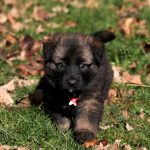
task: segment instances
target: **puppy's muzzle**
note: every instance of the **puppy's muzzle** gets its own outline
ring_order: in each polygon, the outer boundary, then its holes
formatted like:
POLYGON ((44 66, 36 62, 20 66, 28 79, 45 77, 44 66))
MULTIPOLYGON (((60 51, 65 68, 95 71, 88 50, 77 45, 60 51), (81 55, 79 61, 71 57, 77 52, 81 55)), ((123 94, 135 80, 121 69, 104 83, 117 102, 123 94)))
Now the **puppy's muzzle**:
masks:
POLYGON ((73 87, 77 84, 78 80, 76 79, 69 79, 68 81, 67 79, 67 84, 71 87, 73 87))

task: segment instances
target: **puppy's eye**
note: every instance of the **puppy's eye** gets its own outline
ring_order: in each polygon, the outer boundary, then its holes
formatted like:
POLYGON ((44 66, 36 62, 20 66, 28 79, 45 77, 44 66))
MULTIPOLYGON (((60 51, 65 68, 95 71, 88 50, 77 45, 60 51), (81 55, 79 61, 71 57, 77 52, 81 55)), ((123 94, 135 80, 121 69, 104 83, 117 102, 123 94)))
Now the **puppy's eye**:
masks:
POLYGON ((89 69, 91 65, 92 64, 87 64, 81 63, 80 66, 81 71, 85 71, 89 70, 89 69))
POLYGON ((64 70, 66 66, 65 62, 60 62, 56 64, 56 66, 59 71, 63 71, 64 70))

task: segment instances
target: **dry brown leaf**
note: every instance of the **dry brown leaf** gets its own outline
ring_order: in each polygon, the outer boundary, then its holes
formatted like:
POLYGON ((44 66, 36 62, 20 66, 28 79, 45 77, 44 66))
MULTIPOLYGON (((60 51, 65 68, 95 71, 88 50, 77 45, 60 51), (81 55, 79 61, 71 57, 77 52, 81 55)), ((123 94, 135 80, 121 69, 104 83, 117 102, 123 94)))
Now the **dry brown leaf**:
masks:
POLYGON ((91 141, 87 141, 82 145, 87 148, 93 147, 99 144, 99 141, 95 140, 89 140, 91 141))
POLYGON ((17 1, 18 0, 4 0, 5 5, 16 5, 17 1))
POLYGON ((4 145, 0 145, 0 150, 31 150, 29 148, 25 147, 12 146, 4 145))
POLYGON ((15 7, 13 7, 9 12, 9 16, 13 16, 12 17, 17 19, 18 18, 19 18, 20 13, 19 9, 18 9, 15 7))
POLYGON ((48 12, 45 10, 43 6, 35 6, 33 10, 32 16, 35 20, 40 21, 42 21, 48 19, 49 15, 48 17, 48 12))
POLYGON ((17 43, 18 40, 16 36, 12 34, 7 34, 6 37, 6 46, 11 46, 13 44, 17 43))
POLYGON ((69 21, 65 22, 65 27, 69 27, 67 28, 72 27, 76 27, 77 25, 77 23, 73 21, 69 21))
POLYGON ((126 71, 124 72, 123 73, 123 77, 126 83, 129 83, 139 85, 143 85, 142 81, 141 80, 141 76, 139 75, 131 75, 126 71))
POLYGON ((34 85, 38 83, 38 80, 36 79, 26 79, 28 80, 24 79, 16 79, 15 82, 16 86, 21 88, 24 87, 30 86, 34 85))
POLYGON ((130 145, 124 145, 124 146, 123 150, 132 150, 130 145))
POLYGON ((100 145, 105 146, 109 143, 108 142, 107 140, 103 140, 99 141, 95 139, 93 140, 91 140, 84 143, 83 146, 87 148, 95 147, 96 145, 100 145))
POLYGON ((20 31, 24 29, 24 27, 23 23, 20 22, 15 20, 15 18, 10 15, 8 15, 8 21, 10 22, 11 26, 12 29, 16 32, 20 31))
POLYGON ((5 88, 0 87, 0 105, 3 105, 12 106, 14 102, 13 100, 5 88))
POLYGON ((61 27, 61 24, 59 24, 55 22, 51 22, 47 24, 47 27, 53 28, 57 28, 61 27))
POLYGON ((117 91, 114 89, 110 89, 108 95, 108 97, 116 97, 117 95, 117 91))
POLYGON ((126 127, 127 131, 132 131, 133 129, 133 127, 127 123, 126 122, 126 127))
POLYGON ((135 18, 128 18, 120 20, 119 25, 121 29, 121 32, 128 37, 133 33, 130 32, 134 32, 132 30, 134 29, 131 29, 135 21, 135 18))
POLYGON ((1 13, 0 14, 0 24, 5 24, 7 21, 7 16, 5 14, 1 13))
POLYGON ((113 66, 112 68, 114 73, 113 80, 114 82, 119 83, 125 83, 125 81, 122 76, 121 73, 122 75, 122 68, 117 66, 113 66))
POLYGON ((143 42, 142 45, 145 52, 146 53, 150 53, 150 42, 143 42))
POLYGON ((22 36, 19 40, 19 46, 21 50, 20 55, 20 57, 19 58, 23 60, 27 59, 31 59, 32 57, 35 53, 36 52, 40 50, 41 48, 42 43, 40 41, 36 41, 29 35, 24 35, 26 36, 22 36))
POLYGON ((114 144, 111 146, 111 150, 120 150, 120 144, 121 140, 115 140, 114 144))
POLYGON ((96 150, 120 150, 120 144, 121 140, 115 140, 115 142, 111 145, 109 144, 105 145, 105 146, 100 143, 96 150))
POLYGON ((8 83, 0 87, 1 88, 3 88, 10 92, 13 92, 11 91, 15 90, 15 80, 13 78, 12 80, 8 82, 8 83))
POLYGON ((8 28, 5 26, 0 24, 0 34, 4 34, 8 32, 8 28))
POLYGON ((99 126, 100 129, 105 130, 106 130, 113 127, 113 125, 107 125, 105 126, 99 126))
POLYGON ((44 29, 42 25, 40 25, 36 28, 36 32, 39 33, 43 33, 44 31, 44 29))
POLYGON ((85 7, 90 8, 97 8, 99 5, 99 1, 91 0, 87 0, 86 4, 85 2, 85 7))
POLYGON ((129 17, 125 18, 119 20, 119 24, 120 30, 123 34, 124 35, 127 37, 132 37, 134 35, 138 35, 146 37, 150 36, 149 35, 149 33, 146 27, 146 20, 139 20, 139 18, 129 17))
POLYGON ((31 105, 31 103, 28 96, 24 97, 20 100, 17 102, 17 106, 20 107, 30 107, 31 105))
POLYGON ((130 72, 126 71, 124 71, 120 68, 122 67, 113 66, 114 76, 113 81, 117 83, 127 83, 139 85, 143 85, 143 82, 141 80, 141 76, 139 75, 132 75, 128 73, 130 72))
POLYGON ((57 13, 68 13, 69 11, 70 10, 66 7, 58 6, 56 6, 52 8, 52 12, 57 13))
POLYGON ((38 80, 36 79, 18 79, 16 76, 15 78, 9 81, 9 82, 2 86, 0 86, 0 88, 2 88, 9 92, 10 92, 14 91, 18 86, 20 88, 34 85, 38 83, 38 80))

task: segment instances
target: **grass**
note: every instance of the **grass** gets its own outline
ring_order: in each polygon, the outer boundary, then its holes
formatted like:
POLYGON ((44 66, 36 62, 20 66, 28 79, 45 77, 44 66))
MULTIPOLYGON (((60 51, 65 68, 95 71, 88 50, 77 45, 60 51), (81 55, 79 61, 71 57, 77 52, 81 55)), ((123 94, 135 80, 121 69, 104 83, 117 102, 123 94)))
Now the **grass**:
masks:
MULTIPOLYGON (((128 67, 133 61, 137 60, 139 61, 138 66, 133 73, 137 73, 144 69, 145 65, 149 63, 149 55, 144 53, 141 44, 144 41, 148 41, 148 38, 137 36, 136 35, 130 38, 126 38, 120 33, 118 23, 120 18, 115 11, 122 5, 126 5, 126 7, 131 7, 131 4, 124 1, 117 1, 113 0, 101 1, 99 7, 95 9, 82 8, 78 9, 72 5, 55 1, 39 0, 32 0, 32 6, 18 19, 30 28, 18 32, 14 32, 8 22, 5 27, 9 28, 9 32, 14 33, 18 38, 22 35, 29 34, 35 39, 42 39, 45 34, 52 32, 72 32, 91 33, 101 29, 105 29, 112 28, 116 34, 116 40, 107 45, 108 53, 110 59, 114 65, 118 65, 125 69, 128 69, 128 67), (64 6, 69 9, 69 13, 61 13, 56 17, 43 21, 35 21, 31 19, 28 23, 26 19, 31 17, 31 14, 34 6, 39 6, 39 5, 44 7, 46 10, 51 12, 51 8, 57 6, 64 6), (69 20, 70 21, 76 22, 77 26, 72 28, 66 27, 65 23, 69 20), (37 34, 36 29, 39 24, 43 26, 45 30, 43 34, 37 34), (61 25, 57 28, 52 28, 50 24, 54 22, 61 25)), ((114 83, 113 87, 120 90, 127 90, 131 89, 135 91, 135 94, 130 96, 124 96, 117 99, 110 103, 106 102, 104 114, 101 126, 112 125, 114 126, 106 130, 100 130, 97 139, 105 139, 112 143, 117 139, 121 139, 121 145, 128 144, 134 149, 141 147, 145 147, 150 150, 150 96, 149 87, 136 87, 124 85, 115 85, 114 83), (127 118, 122 115, 122 110, 127 110, 130 116, 127 118), (127 131, 125 125, 127 123, 133 127, 133 131, 127 131), (139 116, 141 111, 146 115, 142 120, 139 116)), ((0 144, 27 146, 35 150, 40 148, 45 149, 50 149, 55 150, 59 149, 66 150, 80 150, 84 149, 82 146, 74 142, 70 131, 66 132, 57 131, 46 114, 37 108, 25 109, 21 109, 14 107, 13 109, 9 108, 0 108, 0 144)), ((10 67, 4 60, 0 60, 0 85, 4 84, 15 76, 21 76, 15 68, 15 64, 22 63, 26 63, 20 61, 14 62, 14 67, 10 67)), ((13 95, 14 100, 18 100, 33 90, 34 86, 32 87, 16 89, 13 95)), ((147 23, 150 23, 149 12, 149 8, 145 6, 139 10, 139 18, 146 19, 147 23)), ((15 52, 18 46, 17 44, 10 48, 4 46, 2 49, 5 49, 5 53, 15 52)), ((3 5, 2 11, 6 13, 11 9, 11 6, 3 4, 1 0, 0 5, 3 5)), ((27 1, 22 0, 17 3, 17 7, 23 7, 27 1)), ((0 39, 4 39, 6 35, 2 34, 0 39)), ((150 32, 150 29, 148 25, 147 27, 150 32)), ((147 75, 144 73, 143 78, 147 75)))

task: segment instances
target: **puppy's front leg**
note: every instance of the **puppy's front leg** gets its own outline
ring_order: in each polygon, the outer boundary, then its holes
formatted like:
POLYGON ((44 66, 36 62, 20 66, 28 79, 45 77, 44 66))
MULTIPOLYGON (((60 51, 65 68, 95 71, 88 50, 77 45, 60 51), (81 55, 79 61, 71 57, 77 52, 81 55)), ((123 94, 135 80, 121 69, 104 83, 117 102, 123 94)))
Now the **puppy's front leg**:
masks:
POLYGON ((84 141, 90 140, 95 138, 96 134, 98 131, 99 126, 99 122, 100 122, 103 111, 103 102, 102 102, 97 99, 90 99, 85 101, 84 101, 80 103, 78 107, 77 105, 76 112, 75 125, 74 132, 75 140, 81 143, 86 142, 84 141))

